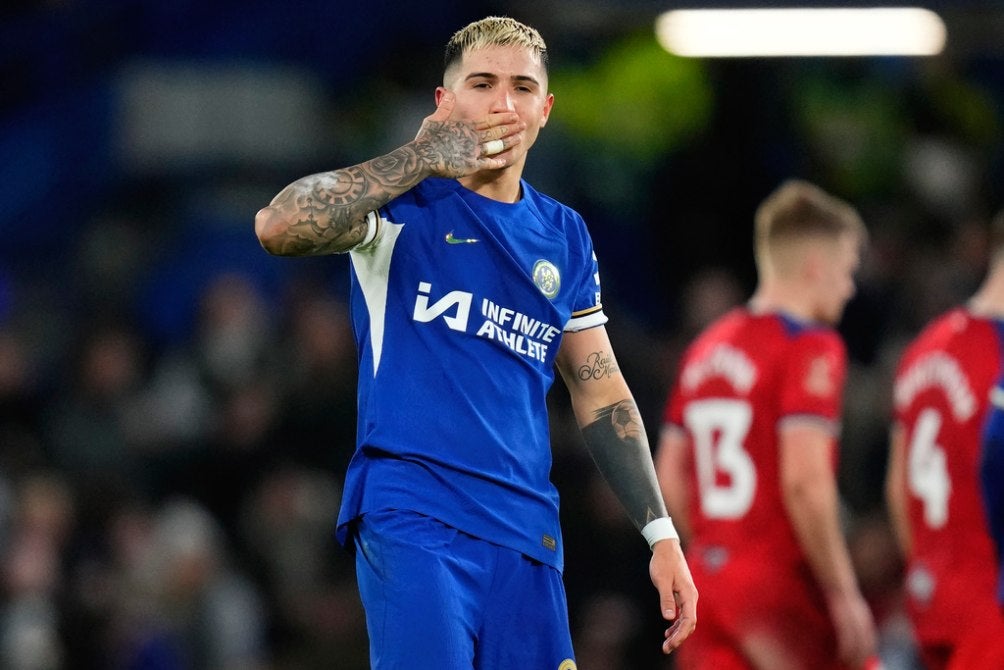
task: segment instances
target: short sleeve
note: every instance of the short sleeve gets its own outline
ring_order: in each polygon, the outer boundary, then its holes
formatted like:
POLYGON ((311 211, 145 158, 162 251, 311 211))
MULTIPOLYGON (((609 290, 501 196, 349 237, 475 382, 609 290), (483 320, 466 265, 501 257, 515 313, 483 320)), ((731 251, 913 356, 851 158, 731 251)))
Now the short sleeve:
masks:
POLYGON ((838 427, 842 409, 843 389, 846 378, 846 349, 834 331, 821 329, 802 332, 791 344, 786 360, 780 393, 780 416, 782 421, 794 418, 815 418, 831 424, 834 429, 838 427))
POLYGON ((572 312, 570 317, 564 328, 565 332, 575 332, 602 325, 608 321, 602 306, 600 276, 598 262, 590 240, 585 231, 583 223, 583 237, 581 241, 581 262, 575 277, 575 283, 573 287, 572 312))

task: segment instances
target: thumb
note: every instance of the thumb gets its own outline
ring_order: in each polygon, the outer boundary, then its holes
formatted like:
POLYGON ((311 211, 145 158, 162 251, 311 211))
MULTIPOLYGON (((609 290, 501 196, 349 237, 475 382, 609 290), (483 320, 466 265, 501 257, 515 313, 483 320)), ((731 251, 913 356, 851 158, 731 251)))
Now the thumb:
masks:
POLYGON ((429 117, 430 120, 438 122, 446 122, 452 115, 455 103, 455 94, 451 91, 447 89, 443 89, 436 111, 429 117))
POLYGON ((666 593, 660 593, 660 605, 663 618, 667 620, 674 620, 677 616, 677 607, 675 597, 673 591, 670 590, 666 593))

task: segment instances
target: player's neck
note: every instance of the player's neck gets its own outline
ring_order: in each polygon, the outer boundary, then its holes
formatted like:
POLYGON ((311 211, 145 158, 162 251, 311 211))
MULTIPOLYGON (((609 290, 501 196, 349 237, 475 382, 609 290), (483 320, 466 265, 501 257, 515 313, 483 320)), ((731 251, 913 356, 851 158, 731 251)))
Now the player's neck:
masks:
POLYGON ((781 313, 802 321, 816 321, 816 312, 814 302, 803 286, 797 286, 775 281, 762 284, 758 287, 748 302, 749 309, 756 313, 781 313))
POLYGON ((1004 319, 1004 262, 999 262, 992 266, 990 271, 983 283, 967 304, 969 311, 978 316, 999 319, 1004 319))
POLYGON ((502 202, 515 203, 522 197, 520 180, 522 171, 521 166, 513 166, 499 170, 484 171, 463 177, 458 180, 464 187, 484 197, 502 202))

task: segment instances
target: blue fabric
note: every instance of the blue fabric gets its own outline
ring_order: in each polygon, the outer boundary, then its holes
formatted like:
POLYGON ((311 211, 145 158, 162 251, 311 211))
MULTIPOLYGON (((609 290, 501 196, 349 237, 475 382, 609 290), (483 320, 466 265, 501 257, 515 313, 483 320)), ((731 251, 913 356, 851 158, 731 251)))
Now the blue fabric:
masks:
POLYGON ((563 661, 573 659, 564 589, 558 571, 506 548, 482 541, 428 517, 405 511, 370 512, 354 523, 357 581, 366 612, 371 649, 372 670, 506 670, 517 668, 558 668, 563 661))
MULTIPOLYGON (((997 548, 999 565, 998 576, 998 599, 1004 607, 1004 405, 993 403, 985 426, 981 464, 982 491, 991 533, 997 548)), ((1004 377, 995 388, 994 394, 1004 398, 1004 377)))
POLYGON ((368 511, 390 508, 415 510, 472 535, 518 551, 561 570, 563 565, 557 492, 550 480, 551 456, 546 402, 563 331, 603 324, 597 265, 583 220, 572 210, 536 192, 524 181, 521 201, 511 204, 489 200, 461 186, 456 180, 428 179, 381 209, 381 230, 375 243, 352 253, 351 311, 359 355, 358 430, 356 451, 348 470, 339 521, 339 540, 346 542, 346 523, 368 511))

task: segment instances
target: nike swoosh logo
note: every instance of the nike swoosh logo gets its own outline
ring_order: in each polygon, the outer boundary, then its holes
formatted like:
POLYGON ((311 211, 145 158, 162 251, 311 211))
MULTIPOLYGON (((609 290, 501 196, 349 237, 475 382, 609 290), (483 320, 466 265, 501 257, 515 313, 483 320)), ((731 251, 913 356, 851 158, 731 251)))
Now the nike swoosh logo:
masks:
POLYGON ((448 232, 444 238, 447 244, 470 244, 479 242, 480 240, 476 238, 458 238, 454 237, 453 231, 448 232))

